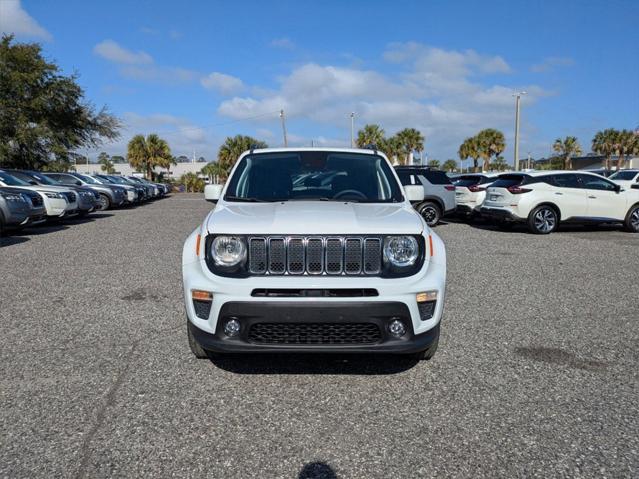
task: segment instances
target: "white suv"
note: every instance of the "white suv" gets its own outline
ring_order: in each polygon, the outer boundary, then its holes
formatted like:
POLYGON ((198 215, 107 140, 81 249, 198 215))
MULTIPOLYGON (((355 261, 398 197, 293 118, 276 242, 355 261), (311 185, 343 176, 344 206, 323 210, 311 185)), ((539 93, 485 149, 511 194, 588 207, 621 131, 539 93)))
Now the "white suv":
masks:
POLYGON ((526 222, 531 233, 546 234, 555 231, 560 223, 623 223, 628 231, 639 232, 639 190, 624 188, 596 174, 573 171, 538 171, 525 174, 521 173, 503 174, 487 189, 486 199, 481 209, 481 215, 494 220, 502 227, 517 222, 526 222))
POLYGON ((252 150, 241 155, 225 185, 206 185, 204 198, 217 204, 203 222, 186 240, 183 251, 183 283, 190 348, 197 357, 206 357, 213 353, 266 352, 378 352, 413 355, 421 359, 431 359, 437 348, 445 294, 446 258, 444 244, 409 203, 424 198, 421 185, 402 188, 387 158, 373 150, 303 148, 252 150))
POLYGON ((626 188, 630 188, 634 185, 639 184, 639 169, 630 169, 626 170, 621 170, 616 172, 609 177, 610 180, 626 188))
POLYGON ((486 190, 497 178, 499 174, 485 173, 471 173, 453 177, 452 182, 456 189, 456 205, 457 213, 468 218, 472 219, 480 214, 480 210, 486 196, 486 190))

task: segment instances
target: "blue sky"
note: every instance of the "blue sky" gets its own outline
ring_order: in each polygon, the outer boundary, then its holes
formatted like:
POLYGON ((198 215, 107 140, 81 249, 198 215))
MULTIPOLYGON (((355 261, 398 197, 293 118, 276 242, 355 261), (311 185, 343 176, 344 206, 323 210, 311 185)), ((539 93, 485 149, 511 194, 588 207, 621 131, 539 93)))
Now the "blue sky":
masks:
POLYGON ((587 152, 594 132, 604 128, 636 128, 639 124, 639 3, 635 0, 585 1, 335 1, 207 2, 181 1, 89 1, 0 0, 0 30, 15 33, 18 40, 41 42, 46 56, 57 61, 66 73, 76 72, 89 100, 97 106, 106 105, 126 123, 121 140, 100 149, 122 155, 132 134, 158 132, 169 140, 174 154, 199 155, 211 160, 225 136, 240 133, 253 135, 275 147, 282 142, 278 111, 285 109, 291 145, 344 145, 350 142, 350 111, 356 112, 356 127, 376 121, 390 134, 404 127, 416 127, 426 135, 426 151, 430 158, 453 158, 462 140, 483 128, 494 127, 505 131, 508 147, 504 156, 511 162, 514 130, 514 91, 527 90, 522 107, 521 156, 546 157, 556 136, 576 135, 587 152))

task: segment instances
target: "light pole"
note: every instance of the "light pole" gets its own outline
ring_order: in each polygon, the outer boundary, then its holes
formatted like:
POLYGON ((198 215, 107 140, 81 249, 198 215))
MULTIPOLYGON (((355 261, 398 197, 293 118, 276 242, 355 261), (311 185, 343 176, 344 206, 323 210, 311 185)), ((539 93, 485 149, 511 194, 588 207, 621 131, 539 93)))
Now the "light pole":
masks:
POLYGON ((353 112, 352 111, 350 115, 351 123, 351 148, 354 148, 354 119, 355 113, 353 112))
POLYGON ((285 116, 284 111, 282 108, 280 111, 280 115, 283 133, 284 147, 288 147, 287 140, 287 135, 285 121, 285 116))
POLYGON ((516 99, 516 107, 515 130, 515 137, 514 160, 514 167, 515 171, 519 171, 519 135, 520 113, 520 104, 521 96, 528 94, 525 90, 514 94, 513 95, 516 99))

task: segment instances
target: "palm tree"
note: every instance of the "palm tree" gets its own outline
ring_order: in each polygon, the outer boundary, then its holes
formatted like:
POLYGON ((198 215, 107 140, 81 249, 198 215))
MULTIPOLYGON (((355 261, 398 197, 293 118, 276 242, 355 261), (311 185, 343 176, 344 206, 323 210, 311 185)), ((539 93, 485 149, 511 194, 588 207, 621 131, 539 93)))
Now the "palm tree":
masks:
POLYGON ((434 168, 438 168, 440 167, 440 163, 439 160, 435 159, 433 159, 428 161, 428 165, 427 166, 434 168))
POLYGON ((444 162, 443 166, 443 170, 449 172, 453 172, 457 170, 457 162, 453 159, 449 159, 444 162))
POLYGON ((492 128, 481 130, 477 135, 478 151, 483 161, 483 171, 488 171, 490 168, 491 157, 500 155, 505 149, 505 138, 502 132, 492 128))
POLYGON ((397 133, 396 135, 402 147, 402 152, 405 156, 405 160, 407 164, 412 164, 413 154, 415 150, 423 150, 425 138, 416 128, 405 128, 397 133))
POLYGON ((508 165, 503 157, 504 156, 498 156, 492 164, 492 169, 498 171, 503 171, 507 169, 508 165))
POLYGON ((383 140, 379 146, 380 150, 386 155, 393 164, 398 164, 398 158, 400 158, 403 152, 402 146, 400 141, 397 136, 393 136, 383 140))
POLYGON ((157 166, 168 168, 173 158, 168 143, 156 134, 149 134, 146 138, 142 135, 138 134, 133 137, 128 144, 127 155, 127 160, 132 167, 139 171, 143 171, 147 179, 152 179, 153 169, 157 166))
POLYGON ((466 138, 460 146, 458 153, 460 160, 464 161, 469 158, 473 158, 473 171, 476 172, 478 171, 478 161, 481 156, 479 147, 479 143, 477 137, 472 137, 466 138))
POLYGON ((182 175, 180 179, 180 183, 184 185, 187 192, 199 192, 203 191, 204 187, 204 181, 196 174, 192 172, 189 172, 182 175))
POLYGON ((218 162, 210 162, 202 168, 201 173, 208 176, 211 183, 215 182, 216 183, 226 180, 228 176, 228 172, 224 166, 218 162))
POLYGON ((358 131, 357 136, 356 145, 360 148, 367 148, 371 145, 375 145, 380 147, 384 140, 385 136, 385 132, 383 128, 376 124, 367 124, 362 129, 358 131))
POLYGON ((605 169, 611 169, 611 158, 614 153, 616 153, 619 133, 619 131, 611 128, 596 133, 592 141, 592 151, 605 156, 605 169))
POLYGON ((242 153, 253 148, 267 148, 267 143, 255 139, 249 136, 241 135, 237 135, 233 137, 227 137, 224 142, 220 147, 218 153, 218 161, 228 172, 230 170, 242 153))
POLYGON ((568 170, 572 169, 572 159, 571 159, 573 155, 580 155, 582 151, 578 141, 576 137, 572 136, 566 136, 563 140, 559 138, 555 140, 553 146, 553 150, 559 154, 563 158, 564 164, 564 169, 568 170))
POLYGON ((619 132, 618 135, 617 151, 618 153, 617 170, 623 169, 624 164, 627 156, 638 153, 639 147, 639 137, 632 131, 624 129, 619 132))
POLYGON ((101 170, 105 172, 107 174, 112 174, 116 171, 112 162, 109 156, 106 152, 101 152, 98 156, 98 162, 101 166, 101 170))

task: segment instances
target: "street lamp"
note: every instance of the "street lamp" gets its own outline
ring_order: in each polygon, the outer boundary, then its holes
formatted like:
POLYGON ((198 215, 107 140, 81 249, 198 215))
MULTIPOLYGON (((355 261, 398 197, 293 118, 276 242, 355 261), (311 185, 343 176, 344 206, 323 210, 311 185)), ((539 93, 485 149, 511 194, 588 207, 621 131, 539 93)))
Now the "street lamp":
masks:
POLYGON ((528 94, 526 91, 521 91, 513 94, 512 96, 516 98, 516 107, 515 130, 515 137, 514 160, 514 167, 515 171, 519 171, 519 135, 520 113, 520 104, 521 96, 528 94))
POLYGON ((350 115, 351 123, 351 148, 354 148, 354 119, 355 113, 353 112, 352 111, 350 115))

